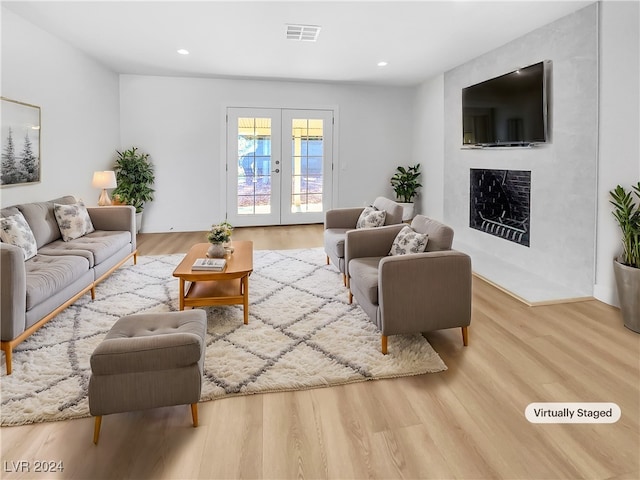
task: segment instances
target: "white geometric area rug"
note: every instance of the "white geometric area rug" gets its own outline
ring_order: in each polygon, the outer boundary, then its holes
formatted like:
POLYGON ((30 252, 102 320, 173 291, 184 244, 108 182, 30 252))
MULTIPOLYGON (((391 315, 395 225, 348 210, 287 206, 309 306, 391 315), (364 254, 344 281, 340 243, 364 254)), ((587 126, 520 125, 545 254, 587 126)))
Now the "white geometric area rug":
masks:
MULTIPOLYGON (((314 388, 368 380, 421 374, 446 370, 446 365, 421 334, 389 336, 389 355, 380 353, 380 334, 356 303, 349 305, 341 276, 334 267, 325 265, 325 254, 321 248, 306 249, 254 252, 254 270, 250 277, 250 307, 249 324, 244 326, 241 306, 207 307, 208 327, 205 367, 201 400, 206 401, 226 396, 314 388)), ((7 377, 3 367, 1 382, 1 425, 6 426, 89 416, 87 391, 90 374, 89 356, 119 317, 132 313, 178 311, 178 280, 171 274, 184 255, 140 256, 136 267, 130 264, 119 269, 97 287, 95 301, 87 294, 16 348, 13 357, 13 373, 7 377)))

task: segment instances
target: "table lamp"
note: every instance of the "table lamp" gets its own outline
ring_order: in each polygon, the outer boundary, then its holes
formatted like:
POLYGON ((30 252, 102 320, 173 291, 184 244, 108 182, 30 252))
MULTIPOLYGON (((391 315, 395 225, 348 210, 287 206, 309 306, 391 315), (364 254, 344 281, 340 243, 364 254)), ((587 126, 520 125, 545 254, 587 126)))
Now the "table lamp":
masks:
POLYGON ((102 190, 98 203, 99 206, 107 206, 113 204, 106 189, 111 188, 115 188, 117 185, 116 179, 114 171, 96 171, 93 176, 92 185, 95 188, 101 188, 102 190))

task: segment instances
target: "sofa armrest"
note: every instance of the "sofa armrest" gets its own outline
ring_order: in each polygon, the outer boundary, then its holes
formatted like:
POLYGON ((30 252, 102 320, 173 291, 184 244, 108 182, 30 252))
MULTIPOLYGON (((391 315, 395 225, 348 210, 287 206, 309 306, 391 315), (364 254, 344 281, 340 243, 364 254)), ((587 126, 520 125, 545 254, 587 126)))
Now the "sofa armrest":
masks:
POLYGON ((16 337, 25 330, 26 292, 26 273, 24 255, 23 250, 19 247, 4 243, 0 243, 0 284, 1 288, 0 295, 0 324, 1 336, 3 341, 9 341, 16 337))
POLYGON ((325 215, 324 229, 336 228, 343 228, 348 229, 355 228, 357 222, 360 215, 364 209, 364 207, 355 207, 351 208, 340 208, 328 210, 325 215))
POLYGON ((135 207, 128 205, 120 205, 116 206, 87 207, 87 209, 93 225, 96 230, 113 231, 128 231, 131 233, 132 245, 132 251, 136 251, 136 234, 135 207))
POLYGON ((380 262, 378 271, 379 305, 382 321, 383 334, 392 334, 410 332, 436 330, 455 327, 469 326, 471 318, 471 305, 472 281, 471 258, 464 253, 453 250, 384 257, 380 262))

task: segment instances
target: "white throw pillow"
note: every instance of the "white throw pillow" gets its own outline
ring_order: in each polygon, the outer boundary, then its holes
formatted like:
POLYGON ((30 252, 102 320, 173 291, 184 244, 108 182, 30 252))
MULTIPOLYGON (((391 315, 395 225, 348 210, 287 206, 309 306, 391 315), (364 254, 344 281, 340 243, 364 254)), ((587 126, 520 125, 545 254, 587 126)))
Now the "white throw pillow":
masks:
POLYGON ((405 226, 397 235, 393 242, 389 255, 402 255, 414 253, 421 253, 425 251, 428 239, 428 234, 423 234, 416 232, 410 226, 405 226))
POLYGON ((0 221, 0 237, 3 242, 23 248, 24 259, 27 260, 33 257, 37 254, 37 244, 33 232, 21 212, 7 217, 2 217, 0 221))
POLYGON ((84 203, 81 201, 74 204, 54 204, 54 213, 64 241, 69 241, 83 236, 94 231, 94 228, 84 203))
POLYGON ((372 228, 376 227, 383 226, 386 218, 386 211, 378 209, 372 206, 368 206, 362 211, 356 224, 356 229, 367 228, 372 228))

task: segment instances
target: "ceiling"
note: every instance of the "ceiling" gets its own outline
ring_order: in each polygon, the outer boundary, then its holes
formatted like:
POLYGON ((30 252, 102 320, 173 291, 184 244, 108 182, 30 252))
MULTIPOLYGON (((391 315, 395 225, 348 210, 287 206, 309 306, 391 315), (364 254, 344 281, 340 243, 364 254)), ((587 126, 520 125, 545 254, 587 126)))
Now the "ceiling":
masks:
POLYGON ((349 1, 142 1, 1 1, 4 7, 88 54, 115 72, 133 74, 335 82, 404 86, 415 85, 434 75, 448 70, 585 6, 593 1, 349 1), (286 40, 286 24, 314 25, 322 27, 316 42, 286 40), (189 50, 190 55, 179 55, 177 49, 189 50), (389 63, 384 67, 376 66, 381 60, 389 63))

